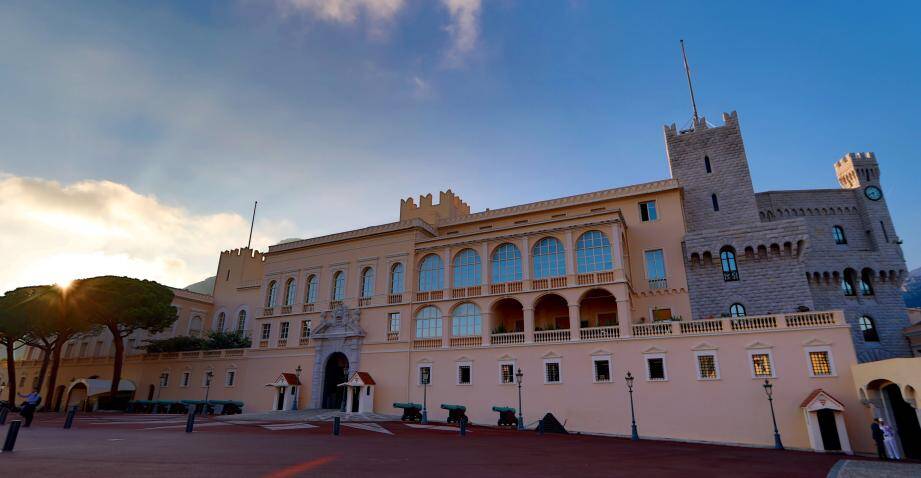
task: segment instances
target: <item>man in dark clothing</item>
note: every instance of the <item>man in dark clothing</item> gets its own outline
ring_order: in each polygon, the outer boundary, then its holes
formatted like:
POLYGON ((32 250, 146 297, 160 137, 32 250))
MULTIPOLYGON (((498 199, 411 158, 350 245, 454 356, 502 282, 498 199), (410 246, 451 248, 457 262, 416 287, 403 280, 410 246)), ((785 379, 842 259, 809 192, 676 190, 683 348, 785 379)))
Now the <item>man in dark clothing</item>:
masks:
POLYGON ((872 437, 876 444, 878 456, 881 460, 888 460, 884 440, 884 434, 880 425, 880 420, 877 418, 873 420, 871 425, 872 437))
POLYGON ((30 427, 33 420, 35 411, 41 400, 38 390, 33 390, 33 392, 27 395, 17 394, 21 397, 26 399, 21 408, 20 414, 25 420, 24 427, 30 427))

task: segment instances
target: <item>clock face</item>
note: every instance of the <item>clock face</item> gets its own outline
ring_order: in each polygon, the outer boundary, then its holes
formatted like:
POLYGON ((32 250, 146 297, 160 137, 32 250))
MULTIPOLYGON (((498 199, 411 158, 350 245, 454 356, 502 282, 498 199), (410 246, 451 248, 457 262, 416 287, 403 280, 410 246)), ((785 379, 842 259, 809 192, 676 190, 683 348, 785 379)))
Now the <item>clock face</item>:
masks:
POLYGON ((865 188, 865 194, 867 198, 874 201, 878 201, 882 196, 882 192, 878 187, 874 186, 869 186, 865 188))

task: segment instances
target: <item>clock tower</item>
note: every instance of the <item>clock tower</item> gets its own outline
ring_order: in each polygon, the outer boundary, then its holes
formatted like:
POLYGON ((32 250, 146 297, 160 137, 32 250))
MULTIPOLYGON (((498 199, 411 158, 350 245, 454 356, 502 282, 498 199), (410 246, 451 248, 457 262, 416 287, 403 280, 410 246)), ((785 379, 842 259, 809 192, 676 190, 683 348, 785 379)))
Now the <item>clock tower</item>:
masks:
POLYGON ((882 253, 890 259, 903 261, 900 241, 897 236, 886 203, 886 193, 880 182, 880 169, 875 154, 870 151, 860 153, 848 153, 834 164, 839 185, 844 189, 853 190, 857 204, 861 206, 867 235, 872 237, 876 250, 882 253))

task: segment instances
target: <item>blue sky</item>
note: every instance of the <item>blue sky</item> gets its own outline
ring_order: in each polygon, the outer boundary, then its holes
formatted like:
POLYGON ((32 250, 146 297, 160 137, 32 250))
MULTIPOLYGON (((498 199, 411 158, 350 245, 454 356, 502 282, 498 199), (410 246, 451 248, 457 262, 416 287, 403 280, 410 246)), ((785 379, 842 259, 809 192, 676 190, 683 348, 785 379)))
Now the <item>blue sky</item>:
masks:
POLYGON ((63 275, 115 272, 147 276, 176 285, 214 273, 216 251, 244 244, 251 201, 260 200, 256 245, 261 247, 288 236, 305 237, 396 220, 400 198, 452 188, 476 211, 668 177, 661 125, 688 123, 691 114, 677 40, 686 40, 701 114, 718 123, 721 111, 739 111, 756 190, 837 187, 832 163, 848 151, 875 151, 881 163, 883 185, 910 267, 921 266, 921 212, 918 207, 917 119, 921 114, 921 59, 916 36, 921 3, 659 2, 476 0, 203 0, 194 2, 106 2, 6 2, 0 6, 0 193, 9 228, 0 233, 0 248, 26 250, 16 271, 0 275, 0 289, 40 280, 64 260, 63 275), (10 214, 13 203, 29 203, 10 214))

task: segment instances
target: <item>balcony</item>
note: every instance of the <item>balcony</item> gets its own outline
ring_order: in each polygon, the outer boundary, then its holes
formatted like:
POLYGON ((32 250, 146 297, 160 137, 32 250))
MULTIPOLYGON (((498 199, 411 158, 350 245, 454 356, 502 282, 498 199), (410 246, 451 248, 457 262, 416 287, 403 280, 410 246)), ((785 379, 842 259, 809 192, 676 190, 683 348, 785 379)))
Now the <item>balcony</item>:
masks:
POLYGON ((585 341, 593 341, 608 340, 620 337, 620 332, 618 326, 613 326, 588 327, 580 329, 580 340, 585 341))
POLYGON ((304 337, 306 338, 300 338, 299 341, 299 345, 302 346, 306 346, 309 344, 310 338, 308 337, 304 337))
POLYGON ((397 304, 402 303, 403 299, 403 294, 401 293, 396 293, 394 294, 389 294, 387 303, 390 304, 397 304))
POLYGON ((441 336, 436 338, 431 338, 417 339, 413 340, 413 349, 431 349, 438 348, 442 347, 442 340, 441 336))
POLYGON ((302 312, 306 313, 310 313, 315 311, 315 304, 311 303, 308 303, 303 305, 302 312))
POLYGON ((286 348, 287 346, 287 339, 279 339, 277 342, 277 347, 280 348, 286 348))
POLYGON ((395 342, 399 340, 399 332, 388 332, 387 335, 387 341, 390 342, 395 342))
POLYGON ((371 305, 373 300, 373 297, 361 297, 363 298, 359 298, 358 305, 360 307, 366 307, 371 305))
POLYGON ((442 300, 444 297, 444 290, 431 290, 433 291, 417 292, 415 300, 418 302, 424 302, 438 300, 442 300))
POLYGON ((531 281, 531 290, 543 290, 553 288, 562 288, 567 286, 568 280, 566 276, 560 276, 554 277, 540 279, 536 279, 531 281))
POLYGON ((649 289, 653 290, 664 289, 668 287, 667 283, 667 279, 663 278, 658 279, 649 279, 648 282, 649 289))
POLYGON ((571 339, 570 329, 559 329, 555 330, 543 330, 534 332, 534 343, 542 343, 563 342, 572 340, 571 339))
POLYGON ((281 314, 291 314, 293 306, 289 305, 287 305, 281 307, 281 314))
POLYGON ((578 274, 576 277, 576 284, 580 286, 615 282, 615 276, 614 271, 602 271, 600 272, 578 274))
POLYGON ((479 347, 483 345, 482 336, 476 335, 478 336, 469 336, 451 337, 449 341, 450 347, 455 348, 468 348, 479 347))
POLYGON ((475 297, 482 295, 482 286, 472 286, 466 287, 456 288, 452 289, 451 296, 454 299, 464 298, 475 297))
POLYGON ((524 332, 511 332, 509 333, 499 333, 491 334, 490 338, 492 345, 499 345, 522 344, 524 343, 524 332))
POLYGON ((259 348, 268 348, 269 346, 269 341, 267 340, 260 340, 259 345, 258 343, 259 348))
POLYGON ((332 310, 337 308, 343 305, 343 301, 341 300, 331 300, 329 303, 329 309, 332 310))
POLYGON ((523 291, 523 281, 516 281, 514 282, 501 283, 493 284, 489 284, 489 290, 490 294, 501 294, 521 292, 523 291))
POLYGON ((264 307, 262 316, 265 317, 270 317, 274 315, 274 307, 264 307))

